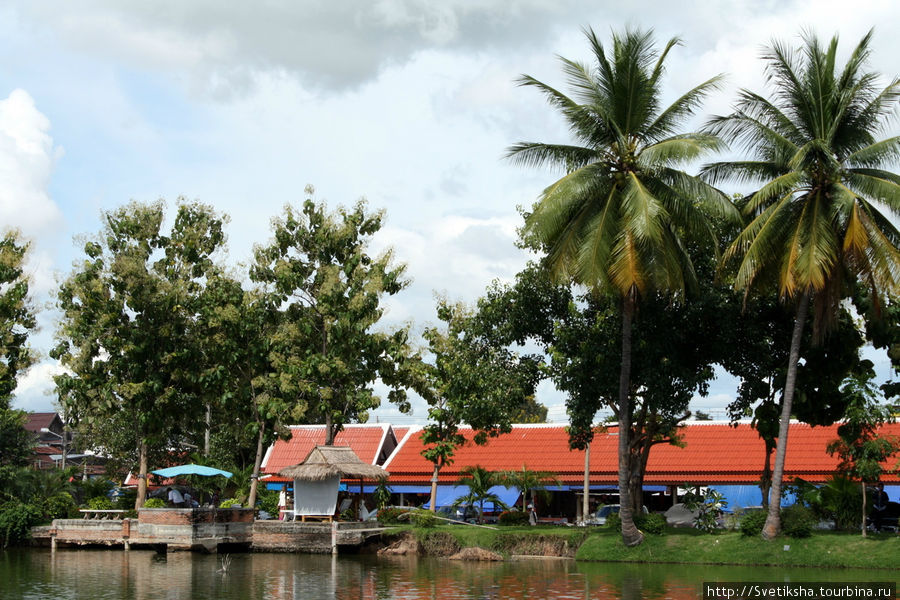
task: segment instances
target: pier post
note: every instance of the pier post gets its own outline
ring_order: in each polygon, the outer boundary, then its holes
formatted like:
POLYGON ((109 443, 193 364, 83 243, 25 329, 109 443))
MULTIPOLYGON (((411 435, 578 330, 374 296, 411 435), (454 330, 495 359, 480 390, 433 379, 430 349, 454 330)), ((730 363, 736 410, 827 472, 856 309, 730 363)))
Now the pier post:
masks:
POLYGON ((338 521, 332 521, 331 526, 331 538, 332 554, 335 555, 338 553, 338 546, 337 542, 338 536, 338 521))

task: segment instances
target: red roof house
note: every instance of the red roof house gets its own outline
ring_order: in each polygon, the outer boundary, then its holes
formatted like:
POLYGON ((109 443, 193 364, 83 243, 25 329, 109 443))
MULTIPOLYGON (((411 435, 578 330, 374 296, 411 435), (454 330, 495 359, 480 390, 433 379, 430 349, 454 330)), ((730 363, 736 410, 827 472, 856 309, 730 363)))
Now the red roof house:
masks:
MULTIPOLYGON (((711 484, 758 484, 764 461, 764 443, 747 422, 732 426, 726 423, 698 422, 683 427, 680 432, 683 447, 667 444, 658 444, 651 450, 645 480, 647 485, 678 485, 684 483, 711 484)), ((555 473, 563 484, 573 486, 583 483, 585 453, 579 450, 570 450, 565 425, 515 425, 511 433, 490 439, 484 447, 472 443, 473 431, 465 428, 460 431, 469 441, 454 453, 454 462, 441 470, 439 478, 441 484, 450 484, 459 480, 463 467, 479 465, 493 471, 521 469, 523 465, 530 469, 555 473)), ((838 459, 828 455, 826 445, 837 438, 837 425, 816 428, 794 422, 790 429, 784 479, 799 477, 811 482, 823 482, 837 467, 838 459)), ((420 485, 430 482, 434 466, 422 457, 421 428, 410 432, 384 466, 390 473, 390 483, 397 485, 420 485)), ((604 432, 597 432, 590 448, 590 472, 592 484, 617 485, 617 427, 611 427, 604 432)), ((882 427, 884 434, 900 437, 900 424, 890 424, 882 427)), ((885 482, 898 483, 900 478, 897 473, 889 473, 882 477, 885 482)))

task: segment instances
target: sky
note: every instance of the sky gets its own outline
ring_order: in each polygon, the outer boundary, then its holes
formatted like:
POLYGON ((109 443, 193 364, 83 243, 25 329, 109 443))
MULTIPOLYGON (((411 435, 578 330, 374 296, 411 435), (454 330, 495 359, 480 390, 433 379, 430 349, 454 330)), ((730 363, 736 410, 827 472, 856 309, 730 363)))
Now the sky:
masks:
MULTIPOLYGON (((31 411, 54 411, 53 373, 59 368, 48 356, 57 323, 51 294, 80 256, 79 242, 101 230, 100 214, 130 201, 167 200, 171 211, 179 198, 201 201, 230 216, 227 264, 247 265, 254 244, 268 242, 271 222, 290 203, 302 202, 307 184, 315 186, 315 197, 332 207, 366 198, 371 208, 386 210, 385 226, 372 242, 375 250, 393 249, 398 260, 407 264, 411 285, 388 303, 387 324, 412 324, 415 331, 436 323, 435 293, 471 304, 493 280, 511 281, 529 258, 514 245, 521 219, 516 206, 529 206, 560 173, 518 166, 504 159, 506 148, 519 141, 570 142, 565 125, 536 91, 515 84, 523 73, 565 90, 558 57, 590 60, 583 28, 592 27, 604 41, 627 26, 653 29, 660 43, 676 35, 683 43, 669 54, 664 89, 667 101, 719 73, 728 76, 722 90, 708 99, 692 128, 712 114, 727 114, 738 89, 766 90, 760 51, 775 38, 796 45, 803 30, 827 38, 839 34, 845 54, 874 26, 870 68, 892 78, 897 75, 900 40, 888 27, 900 19, 900 3, 874 0, 620 2, 583 3, 572 0, 375 0, 238 2, 231 0, 124 2, 116 0, 48 1, 6 0, 0 8, 0 226, 19 229, 32 245, 28 268, 35 302, 40 308, 40 330, 31 339, 42 360, 20 379, 13 406, 31 411)), ((722 413, 737 384, 723 375, 691 408, 722 413)), ((563 396, 544 383, 537 394, 553 422, 566 422, 563 396)), ((374 412, 381 421, 424 423, 425 406, 415 401, 413 415, 401 415, 389 404, 374 412)), ((886 358, 870 351, 885 375, 886 358)))

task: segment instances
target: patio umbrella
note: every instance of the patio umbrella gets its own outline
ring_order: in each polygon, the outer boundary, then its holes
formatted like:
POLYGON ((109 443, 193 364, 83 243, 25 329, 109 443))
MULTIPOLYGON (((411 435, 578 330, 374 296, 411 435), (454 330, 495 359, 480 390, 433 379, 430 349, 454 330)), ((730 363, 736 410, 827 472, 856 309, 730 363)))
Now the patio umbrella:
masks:
POLYGON ((232 478, 232 473, 227 471, 201 465, 191 464, 186 464, 155 470, 151 473, 167 478, 172 478, 185 475, 215 476, 220 475, 228 478, 232 478))

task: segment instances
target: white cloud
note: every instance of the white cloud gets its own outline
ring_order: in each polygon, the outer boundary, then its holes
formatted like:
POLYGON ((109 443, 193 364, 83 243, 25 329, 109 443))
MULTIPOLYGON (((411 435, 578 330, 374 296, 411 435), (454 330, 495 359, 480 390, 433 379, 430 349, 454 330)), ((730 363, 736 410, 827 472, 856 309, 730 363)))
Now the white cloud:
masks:
POLYGON ((53 376, 62 374, 65 370, 54 362, 43 362, 31 367, 25 374, 20 376, 14 398, 14 406, 19 409, 35 412, 42 412, 51 411, 57 399, 55 395, 55 387, 53 376))
POLYGON ((17 88, 5 99, 0 101, 0 223, 14 224, 27 236, 56 233, 61 225, 61 213, 47 191, 56 158, 61 155, 61 150, 55 147, 49 134, 50 122, 36 107, 32 98, 26 91, 17 88))

